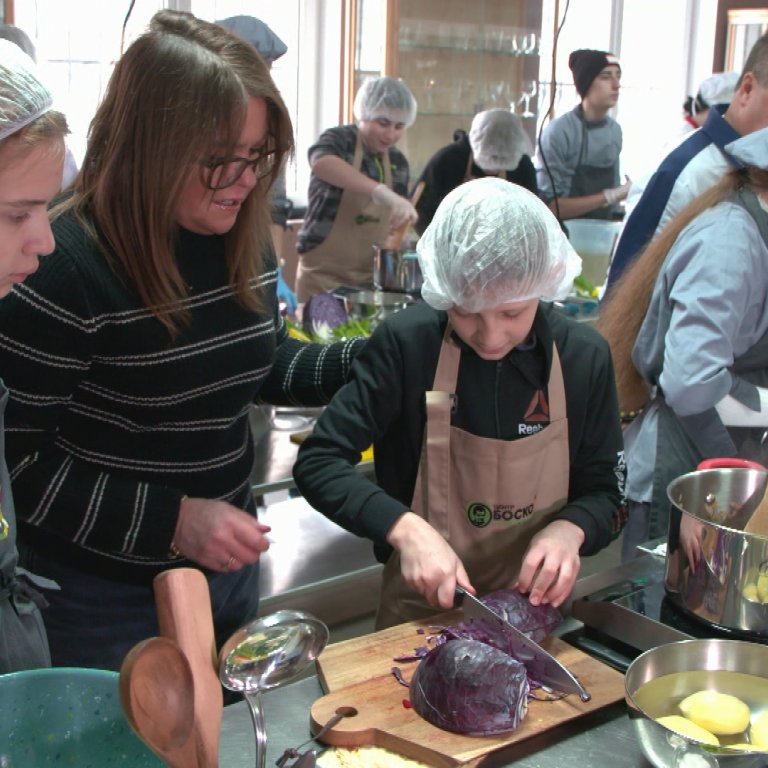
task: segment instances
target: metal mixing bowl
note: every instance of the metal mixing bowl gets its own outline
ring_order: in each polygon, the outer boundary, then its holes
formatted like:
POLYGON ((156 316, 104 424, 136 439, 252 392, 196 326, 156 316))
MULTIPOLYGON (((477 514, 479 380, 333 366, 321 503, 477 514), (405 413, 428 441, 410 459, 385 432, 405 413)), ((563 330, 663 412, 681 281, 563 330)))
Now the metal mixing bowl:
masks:
MULTIPOLYGON (((763 768, 768 760, 766 752, 748 752, 731 750, 726 747, 713 747, 683 736, 659 724, 655 718, 671 714, 678 714, 677 705, 683 698, 699 690, 712 689, 737 696, 749 706, 753 720, 768 708, 768 646, 741 640, 716 639, 682 641, 661 645, 642 654, 631 663, 625 675, 625 697, 632 723, 645 757, 658 768, 763 768)), ((733 741, 746 741, 746 737, 732 737, 733 741)))
POLYGON ((389 316, 403 309, 415 301, 412 297, 403 293, 395 293, 376 290, 362 290, 345 295, 344 300, 346 311, 351 320, 368 320, 372 326, 389 316))

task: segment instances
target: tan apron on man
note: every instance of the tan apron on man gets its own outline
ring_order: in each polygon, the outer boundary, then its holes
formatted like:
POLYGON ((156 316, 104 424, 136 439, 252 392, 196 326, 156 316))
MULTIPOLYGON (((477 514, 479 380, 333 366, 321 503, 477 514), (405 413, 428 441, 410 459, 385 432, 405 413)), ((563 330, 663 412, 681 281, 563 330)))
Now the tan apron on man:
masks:
MULTIPOLYGON (((427 417, 425 439, 411 509, 428 522, 446 539, 463 563, 473 585, 481 596, 496 589, 509 588, 515 583, 523 557, 533 535, 544 527, 567 502, 570 464, 564 384, 559 357, 553 343, 553 358, 548 386, 549 404, 549 424, 534 435, 511 441, 480 437, 450 425, 450 421, 461 351, 450 337, 450 322, 444 337, 432 391, 426 394, 427 417)), ((440 610, 429 606, 421 595, 410 589, 402 579, 399 552, 394 552, 384 568, 381 598, 376 624, 377 629, 434 615, 440 610)))
MULTIPOLYGON (((373 203, 369 195, 345 189, 342 193, 340 204, 330 232, 326 239, 315 248, 300 254, 296 278, 296 289, 299 302, 304 303, 314 294, 331 290, 343 285, 371 287, 373 272, 373 245, 383 241, 389 231, 389 207, 373 203)), ((388 150, 380 156, 383 167, 383 183, 392 190, 392 175, 388 150)), ((359 172, 362 166, 363 146, 361 135, 358 130, 352 167, 359 172)))

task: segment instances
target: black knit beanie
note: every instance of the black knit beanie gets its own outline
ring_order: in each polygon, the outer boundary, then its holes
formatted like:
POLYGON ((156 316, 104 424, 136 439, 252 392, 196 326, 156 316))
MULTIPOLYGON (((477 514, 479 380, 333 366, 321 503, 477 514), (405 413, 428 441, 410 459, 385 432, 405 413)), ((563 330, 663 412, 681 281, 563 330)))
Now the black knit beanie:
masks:
POLYGON ((606 66, 613 65, 620 66, 617 58, 612 53, 589 49, 579 49, 570 54, 568 64, 573 74, 576 90, 582 98, 586 95, 593 81, 606 66))

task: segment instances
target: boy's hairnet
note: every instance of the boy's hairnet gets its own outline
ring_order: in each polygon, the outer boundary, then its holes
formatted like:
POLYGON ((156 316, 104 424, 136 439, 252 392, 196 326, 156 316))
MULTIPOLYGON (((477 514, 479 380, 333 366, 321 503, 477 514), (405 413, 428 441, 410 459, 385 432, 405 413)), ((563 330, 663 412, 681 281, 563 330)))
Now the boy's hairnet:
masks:
POLYGON ((533 148, 519 118, 508 110, 497 108, 478 113, 473 119, 469 133, 469 140, 476 164, 486 172, 499 172, 516 169, 524 155, 533 155, 533 148))
POLYGON ((12 135, 51 109, 53 101, 51 93, 39 80, 35 70, 35 65, 31 58, 16 45, 8 40, 0 39, 0 140, 12 135))
POLYGON ((570 292, 574 278, 581 272, 581 260, 568 241, 556 218, 541 200, 524 188, 501 179, 487 177, 462 184, 447 195, 440 204, 432 221, 416 245, 423 278, 422 298, 435 309, 446 309, 457 306, 468 312, 477 312, 534 298, 553 300, 564 297, 570 292))
POLYGON ((354 116, 358 122, 362 120, 370 121, 382 118, 405 123, 405 127, 409 127, 416 121, 417 103, 412 93, 402 80, 398 80, 387 76, 377 78, 368 80, 359 88, 354 101, 354 116))

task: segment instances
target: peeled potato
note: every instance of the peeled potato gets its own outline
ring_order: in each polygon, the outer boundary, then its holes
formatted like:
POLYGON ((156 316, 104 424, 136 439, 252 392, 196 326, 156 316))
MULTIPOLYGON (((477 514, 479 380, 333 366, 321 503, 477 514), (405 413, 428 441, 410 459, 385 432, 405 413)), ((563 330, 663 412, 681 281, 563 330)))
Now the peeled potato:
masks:
POLYGON ((763 603, 768 602, 768 573, 760 573, 757 580, 756 587, 757 593, 759 598, 763 603))
POLYGON ((758 745, 764 749, 768 749, 768 711, 765 711, 756 717, 755 720, 750 729, 750 737, 752 745, 758 745))
POLYGON ((747 704, 734 696, 710 690, 703 690, 690 695, 681 701, 679 707, 682 714, 687 718, 703 728, 717 735, 730 735, 742 733, 749 725, 751 712, 747 704))
POLYGON ((742 590, 742 594, 745 599, 752 602, 761 602, 759 595, 758 597, 757 585, 754 583, 747 583, 742 590))
POLYGON ((656 719, 659 723, 673 731, 689 738, 712 745, 719 745, 719 740, 714 734, 686 718, 678 715, 671 715, 660 717, 656 719))

